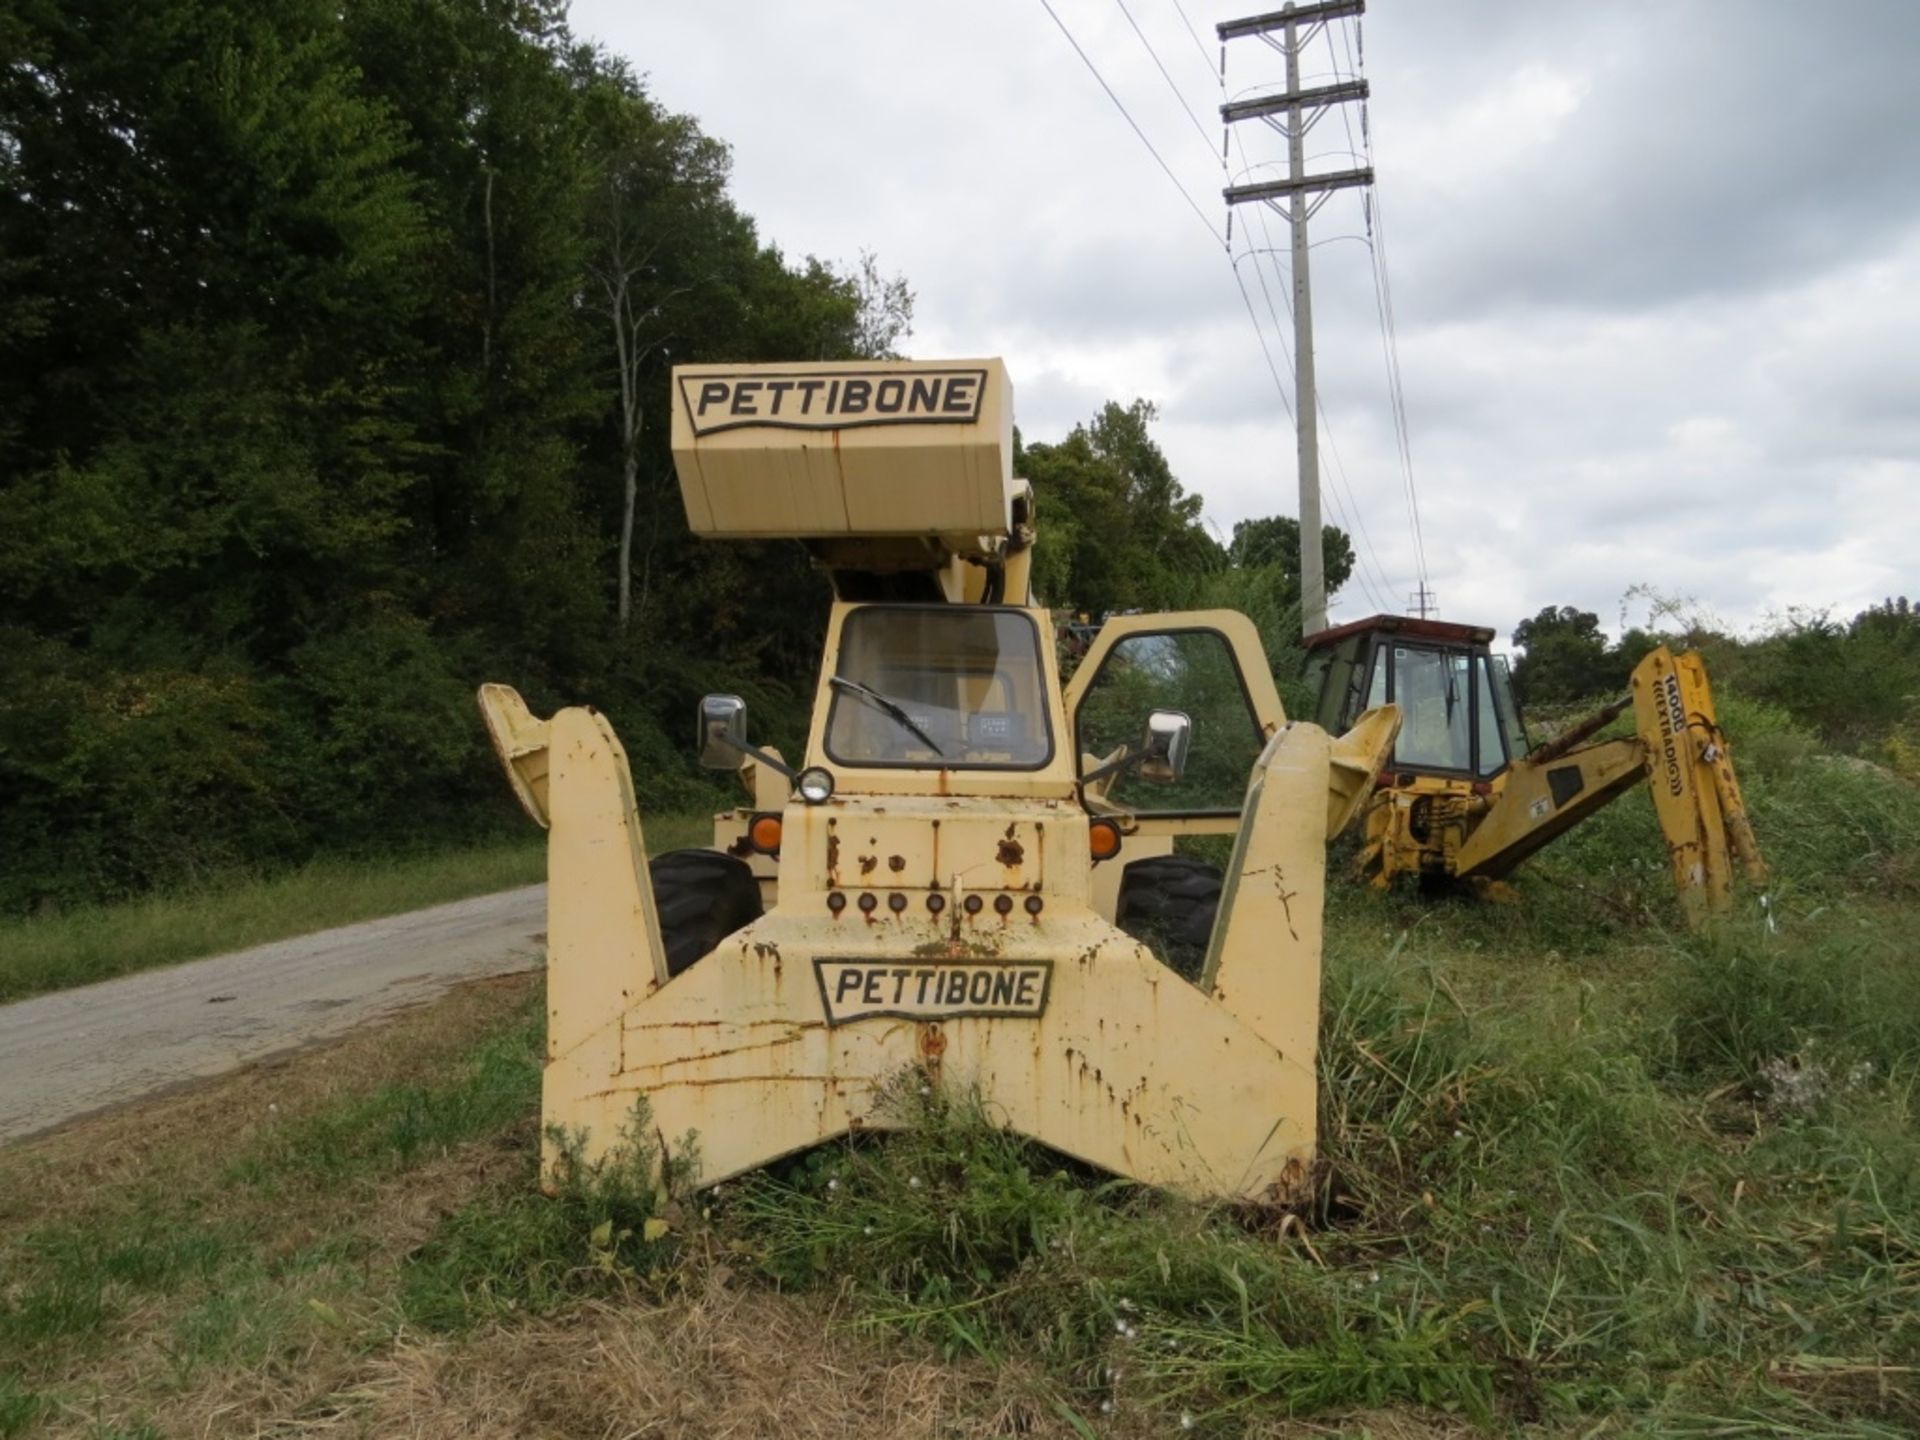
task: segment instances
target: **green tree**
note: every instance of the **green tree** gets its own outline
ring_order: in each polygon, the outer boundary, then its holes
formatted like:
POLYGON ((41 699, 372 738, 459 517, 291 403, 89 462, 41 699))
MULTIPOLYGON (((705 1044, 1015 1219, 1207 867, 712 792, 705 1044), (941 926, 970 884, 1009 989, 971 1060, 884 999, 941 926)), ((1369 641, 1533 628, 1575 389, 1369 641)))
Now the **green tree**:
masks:
POLYGON ((1514 688, 1522 704, 1571 702, 1603 694, 1625 681, 1594 613, 1567 606, 1549 606, 1514 628, 1511 642, 1525 652, 1513 671, 1514 688))
POLYGON ((20 0, 0 14, 0 616, 0 906, 125 890, 233 863, 275 864, 324 848, 393 846, 511 821, 470 700, 475 680, 508 678, 540 706, 589 698, 614 712, 646 800, 690 795, 683 734, 694 694, 723 684, 765 701, 775 735, 798 714, 826 589, 799 546, 702 546, 686 534, 660 415, 672 362, 832 358, 896 350, 911 320, 912 293, 865 254, 854 268, 784 259, 728 197, 726 147, 656 104, 624 65, 569 35, 562 0, 369 0, 248 5, 236 0, 20 0), (640 243, 610 296, 614 224, 640 243))
POLYGON ((1844 623, 1824 611, 1791 613, 1772 633, 1740 649, 1737 674, 1743 688, 1790 711, 1836 749, 1850 752, 1873 751, 1894 731, 1912 731, 1920 717, 1920 613, 1904 597, 1865 609, 1844 623))
MULTIPOLYGON (((1273 516, 1236 522, 1227 551, 1229 562, 1240 568, 1276 567, 1292 599, 1289 603, 1298 604, 1301 593, 1301 541, 1299 520, 1286 516, 1273 516)), ((1321 532, 1324 582, 1329 597, 1339 590, 1351 576, 1357 559, 1349 536, 1338 526, 1324 526, 1321 532)))
POLYGON ((1046 602, 1092 612, 1161 607, 1189 587, 1194 574, 1223 566, 1225 552, 1201 525, 1201 497, 1185 491, 1149 431, 1156 412, 1150 402, 1137 400, 1127 407, 1109 401, 1090 423, 1079 425, 1059 444, 1020 445, 1015 468, 1034 483, 1042 541, 1036 553, 1036 587, 1046 602))

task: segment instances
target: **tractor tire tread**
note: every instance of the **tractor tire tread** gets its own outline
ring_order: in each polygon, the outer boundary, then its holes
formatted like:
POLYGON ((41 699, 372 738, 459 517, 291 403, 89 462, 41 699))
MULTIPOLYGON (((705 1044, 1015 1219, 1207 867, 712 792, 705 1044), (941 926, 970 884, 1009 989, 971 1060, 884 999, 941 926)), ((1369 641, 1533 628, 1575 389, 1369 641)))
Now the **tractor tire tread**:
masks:
POLYGON ((1223 876, 1217 867, 1192 857, 1175 855, 1146 858, 1129 863, 1123 873, 1116 908, 1116 924, 1156 951, 1168 966, 1189 980, 1198 980, 1212 934, 1223 888, 1223 876))
POLYGON ((747 862, 711 849, 690 849, 664 852, 648 864, 656 911, 670 978, 684 972, 727 937, 763 915, 758 881, 747 862))

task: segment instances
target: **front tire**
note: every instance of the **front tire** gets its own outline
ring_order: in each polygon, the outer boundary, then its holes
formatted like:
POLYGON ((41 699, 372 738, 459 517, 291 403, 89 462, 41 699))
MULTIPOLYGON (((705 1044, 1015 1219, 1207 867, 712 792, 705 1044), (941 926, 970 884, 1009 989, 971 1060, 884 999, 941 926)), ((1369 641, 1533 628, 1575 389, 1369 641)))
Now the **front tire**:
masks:
POLYGON ((650 861, 649 870, 669 975, 677 976, 710 952, 727 937, 761 917, 763 911, 759 886, 748 863, 710 848, 666 852, 650 861))
POLYGON ((1203 861, 1178 854, 1134 860, 1124 870, 1116 904, 1116 925, 1154 950, 1171 969, 1192 982, 1199 979, 1218 913, 1224 878, 1219 868, 1203 861))

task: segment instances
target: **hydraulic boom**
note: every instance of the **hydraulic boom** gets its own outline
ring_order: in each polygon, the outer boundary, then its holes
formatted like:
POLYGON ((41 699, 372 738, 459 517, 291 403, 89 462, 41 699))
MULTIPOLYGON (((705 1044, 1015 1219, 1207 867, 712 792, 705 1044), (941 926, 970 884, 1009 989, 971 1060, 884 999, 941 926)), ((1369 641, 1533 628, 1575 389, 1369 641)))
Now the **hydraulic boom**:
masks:
POLYGON ((1489 629, 1382 615, 1315 636, 1310 643, 1320 675, 1320 717, 1325 724, 1356 703, 1394 702, 1405 716, 1402 732, 1366 815, 1360 867, 1383 887, 1401 875, 1468 882, 1489 891, 1531 855, 1636 785, 1648 783, 1667 848, 1673 879, 1692 924, 1729 909, 1736 867, 1761 891, 1768 880, 1700 657, 1657 648, 1632 673, 1629 692, 1546 744, 1530 748, 1502 659, 1489 651, 1489 629), (1638 733, 1625 738, 1594 739, 1630 708, 1638 733))

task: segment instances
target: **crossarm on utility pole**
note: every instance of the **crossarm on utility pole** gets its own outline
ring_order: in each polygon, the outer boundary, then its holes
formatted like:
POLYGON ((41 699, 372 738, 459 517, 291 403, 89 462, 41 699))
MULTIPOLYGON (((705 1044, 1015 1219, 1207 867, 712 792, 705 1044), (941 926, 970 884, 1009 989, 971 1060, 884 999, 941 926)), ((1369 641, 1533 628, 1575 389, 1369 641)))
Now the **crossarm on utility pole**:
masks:
POLYGON ((1282 33, 1278 43, 1286 62, 1285 91, 1221 106, 1224 123, 1283 115, 1290 117, 1286 123, 1275 122, 1287 135, 1288 179, 1228 187, 1223 193, 1229 205, 1287 199, 1290 228, 1293 298, 1296 449, 1301 543, 1302 634, 1312 635, 1328 627, 1322 534, 1307 221, 1316 207, 1310 200, 1338 189, 1371 184, 1374 172, 1367 168, 1308 175, 1303 138, 1312 119, 1307 112, 1368 97, 1368 82, 1355 78, 1309 89, 1301 87, 1300 54, 1318 24, 1364 13, 1364 0, 1318 0, 1302 5, 1289 4, 1280 11, 1221 23, 1216 30, 1222 40, 1282 33))
POLYGON ((1365 10, 1364 0, 1317 0, 1316 4, 1288 5, 1284 10, 1219 23, 1216 28, 1219 39, 1224 40, 1262 35, 1291 26, 1305 26, 1331 20, 1362 15, 1365 10))
POLYGON ((1307 89, 1294 94, 1281 94, 1225 103, 1220 108, 1221 119, 1229 123, 1307 108, 1369 98, 1371 85, 1362 79, 1307 89))

